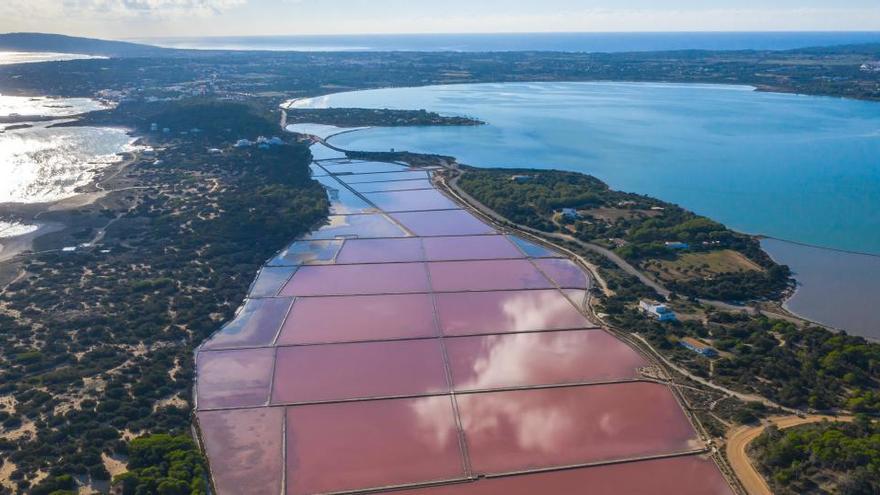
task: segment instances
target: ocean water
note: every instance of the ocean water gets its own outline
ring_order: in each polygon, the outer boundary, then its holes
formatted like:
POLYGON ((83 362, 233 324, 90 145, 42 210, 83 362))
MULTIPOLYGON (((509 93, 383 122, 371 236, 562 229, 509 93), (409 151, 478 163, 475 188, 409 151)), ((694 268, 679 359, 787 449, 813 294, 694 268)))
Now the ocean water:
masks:
MULTIPOLYGON (((88 184, 99 169, 119 160, 117 153, 128 150, 132 140, 126 130, 117 128, 85 127, 51 127, 53 122, 28 122, 29 128, 11 128, 19 124, 0 124, 0 174, 3 178, 0 182, 0 203, 32 203, 53 201, 74 195, 76 188, 88 184)), ((0 116, 48 116, 60 119, 82 113, 105 108, 99 101, 81 98, 59 99, 36 97, 16 97, 0 95, 0 116)), ((18 227, 0 230, 0 237, 19 235, 23 231, 18 227)), ((0 205, 0 226, 16 225, 14 219, 5 218, 0 205)))
POLYGON ((32 203, 53 201, 74 195, 76 188, 88 184, 99 169, 119 160, 116 154, 125 150, 132 140, 124 129, 87 127, 48 128, 47 124, 36 124, 33 128, 8 131, 0 135, 0 173, 4 178, 0 183, 0 204, 9 202, 32 203))
POLYGON ((516 51, 616 52, 699 49, 710 50, 781 50, 807 47, 880 42, 880 32, 705 32, 699 33, 678 32, 674 33, 530 33, 508 34, 444 34, 281 36, 142 38, 133 41, 174 48, 230 50, 315 51, 458 51, 463 52, 516 51))
MULTIPOLYGON (((86 98, 62 98, 7 96, 0 94, 0 117, 6 117, 17 114, 21 116, 41 116, 64 117, 107 108, 98 101, 86 98)), ((7 125, 0 124, 0 131, 7 125)))
MULTIPOLYGON (((297 102, 301 106, 320 107, 423 108, 449 114, 469 115, 490 123, 481 127, 374 128, 332 137, 331 142, 347 149, 372 150, 396 149, 453 155, 466 165, 566 169, 595 175, 617 189, 651 195, 680 205, 721 221, 736 230, 840 250, 880 255, 880 105, 872 102, 756 92, 743 86, 612 83, 518 83, 390 89, 339 94, 297 102)), ((880 317, 874 304, 852 303, 880 293, 880 279, 864 268, 873 260, 822 249, 808 252, 793 244, 781 246, 769 243, 767 249, 778 261, 793 266, 803 284, 788 306, 810 318, 858 334, 880 338, 880 317), (824 304, 814 304, 820 294, 824 304)))
POLYGON ((46 52, 18 52, 0 51, 0 65, 4 65, 24 63, 31 63, 55 61, 65 61, 83 59, 106 58, 104 57, 76 54, 58 53, 46 52))

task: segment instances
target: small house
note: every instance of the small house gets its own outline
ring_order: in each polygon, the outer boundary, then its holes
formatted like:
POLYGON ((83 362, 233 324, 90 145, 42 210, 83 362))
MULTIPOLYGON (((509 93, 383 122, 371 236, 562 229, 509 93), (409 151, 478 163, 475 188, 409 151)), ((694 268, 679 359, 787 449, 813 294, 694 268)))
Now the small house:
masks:
POLYGON ((696 339, 689 337, 685 337, 679 341, 680 345, 690 350, 706 357, 716 357, 718 354, 717 350, 706 344, 696 339))
POLYGON ((532 176, 526 175, 513 175, 510 177, 510 181, 520 184, 526 183, 532 180, 532 176))
POLYGON ((666 305, 642 300, 639 304, 639 310, 650 317, 662 322, 663 321, 675 321, 677 318, 674 312, 669 309, 666 305))
POLYGON ((669 242, 665 242, 665 248, 673 250, 686 250, 690 247, 688 243, 681 242, 675 241, 671 241, 669 242))
POLYGON ((562 208, 561 213, 562 217, 568 220, 579 220, 581 217, 580 213, 576 209, 572 208, 562 208))

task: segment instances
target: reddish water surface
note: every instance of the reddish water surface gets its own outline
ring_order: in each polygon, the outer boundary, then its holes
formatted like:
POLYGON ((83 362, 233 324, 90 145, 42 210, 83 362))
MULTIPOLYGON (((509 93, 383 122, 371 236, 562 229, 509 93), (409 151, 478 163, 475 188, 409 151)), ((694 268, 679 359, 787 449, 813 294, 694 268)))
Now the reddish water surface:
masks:
POLYGON ((424 237, 489 234, 495 233, 493 229, 480 221, 464 210, 447 210, 445 211, 414 212, 390 214, 392 217, 416 235, 424 237))
POLYGON ((662 385, 651 383, 623 383, 617 384, 458 395, 457 400, 473 469, 478 473, 491 474, 625 459, 691 450, 698 445, 694 431, 670 390, 662 385))
POLYGON ((289 494, 300 495, 394 486, 429 481, 459 479, 465 476, 451 399, 446 396, 343 403, 339 404, 295 406, 288 409, 287 428, 287 480, 289 494))
POLYGON ((500 388, 633 379, 638 377, 637 369, 647 365, 646 361, 636 352, 612 336, 600 330, 493 335, 489 336, 452 338, 445 340, 455 390, 482 390, 500 388))
POLYGON ((386 212, 400 212, 430 210, 444 210, 459 209, 458 205, 445 196, 434 189, 425 190, 382 192, 365 194, 368 200, 386 212))
POLYGON ((637 458, 688 453, 703 446, 668 386, 638 381, 638 369, 648 364, 642 356, 609 333, 594 327, 580 311, 587 299, 588 277, 578 266, 541 246, 498 232, 433 189, 425 171, 398 172, 400 165, 365 162, 326 162, 328 170, 346 174, 324 177, 335 211, 364 211, 371 207, 342 182, 388 212, 330 216, 328 224, 279 253, 260 274, 241 313, 197 352, 197 415, 218 494, 308 494, 410 488, 402 493, 435 495, 636 494, 731 495, 713 462, 694 456, 645 461, 637 458), (576 469, 508 476, 514 473, 563 467, 576 469), (411 489, 440 481, 442 488, 411 489), (614 465, 581 467, 606 461, 614 465))
POLYGON ((503 236, 496 235, 492 236, 444 237, 425 238, 423 242, 426 255, 428 261, 482 260, 489 259, 523 258, 522 253, 510 242, 503 236))
POLYGON ((401 238, 399 239, 354 239, 346 241, 337 259, 337 263, 343 264, 360 263, 414 262, 423 261, 425 256, 420 238, 401 238))
POLYGON ((357 295, 429 292, 429 286, 424 263, 395 263, 393 264, 308 266, 301 267, 286 286, 281 290, 282 295, 291 296, 357 295))
POLYGON ((289 404, 293 403, 432 394, 449 390, 444 366, 442 348, 438 339, 412 341, 380 342, 279 348, 277 357, 272 402, 276 404, 289 404))
POLYGON ((526 260, 488 260, 480 261, 438 262, 428 264, 433 290, 437 292, 537 289, 552 288, 551 284, 543 274, 537 270, 531 262, 526 260))
POLYGON ((392 295, 337 297, 300 298, 295 301, 290 315, 284 323, 278 341, 279 345, 345 342, 375 340, 428 337, 437 335, 433 315, 433 306, 430 294, 414 294, 410 295, 392 295))
POLYGON ((734 495, 732 491, 713 461, 699 456, 688 456, 541 473, 480 480, 476 482, 397 492, 403 495, 625 495, 734 495))
POLYGON ((589 328, 593 326, 558 290, 537 290, 535 291, 519 291, 437 294, 435 297, 441 329, 445 335, 472 335, 477 334, 589 328))
POLYGON ((383 214, 363 214, 361 215, 332 215, 328 217, 328 224, 306 236, 310 239, 333 239, 341 237, 378 238, 389 237, 406 237, 407 233, 399 226, 383 214))
POLYGON ((560 287, 568 289, 588 289, 588 281, 586 273, 572 261, 567 259, 539 259, 534 261, 540 270, 544 273, 560 287))
POLYGON ((265 405, 268 400, 275 350, 274 348, 264 348, 229 351, 199 352, 197 360, 198 382, 198 405, 200 409, 246 407, 265 405))
POLYGON ((293 298, 273 298, 269 299, 249 299, 242 310, 233 321, 226 325, 205 344, 204 349, 215 349, 244 347, 267 346, 272 344, 293 302, 293 298))
POLYGON ((216 411, 203 411, 198 413, 198 423, 207 454, 211 461, 211 473, 217 493, 223 494, 242 493, 257 495, 277 495, 281 493, 283 468, 283 430, 284 410, 280 408, 261 408, 257 409, 216 411))
POLYGON ((357 191, 361 193, 410 190, 431 189, 434 187, 429 179, 419 179, 417 180, 410 180, 370 183, 356 184, 351 185, 357 191))

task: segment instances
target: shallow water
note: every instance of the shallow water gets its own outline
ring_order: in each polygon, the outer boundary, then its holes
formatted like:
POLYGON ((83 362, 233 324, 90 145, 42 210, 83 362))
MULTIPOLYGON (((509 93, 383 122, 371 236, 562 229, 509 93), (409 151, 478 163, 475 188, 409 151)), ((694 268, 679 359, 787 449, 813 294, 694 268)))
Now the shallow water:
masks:
POLYGON ((97 170, 119 160, 117 153, 124 151, 133 140, 124 129, 87 127, 47 128, 45 124, 37 124, 33 128, 8 131, 0 135, 0 172, 5 178, 0 184, 0 203, 11 202, 31 203, 53 201, 74 195, 76 188, 90 183, 97 170))
POLYGON ((761 246, 776 260, 790 266, 798 282, 797 291, 785 305, 788 309, 811 320, 876 340, 880 340, 880 318, 877 313, 880 301, 880 256, 851 253, 817 248, 766 238, 761 246))
POLYGON ((24 63, 32 63, 58 61, 66 61, 84 59, 102 59, 107 57, 94 56, 79 54, 57 53, 49 52, 20 52, 0 51, 0 65, 4 65, 24 63))
POLYGON ((754 92, 748 87, 691 85, 607 83, 518 83, 390 89, 339 94, 311 100, 311 106, 422 108, 443 113, 468 115, 490 123, 481 127, 376 128, 337 136, 330 141, 345 148, 364 150, 404 149, 457 156, 461 162, 477 166, 554 168, 593 174, 617 189, 652 195, 717 219, 738 230, 828 247, 880 254, 880 106, 872 102, 754 92))
MULTIPOLYGON (((618 189, 652 195, 714 218, 737 230, 842 250, 880 254, 880 105, 871 102, 755 92, 740 86, 608 83, 522 83, 392 89, 339 94, 299 102, 300 106, 328 107, 424 108, 444 113, 470 115, 490 123, 484 127, 376 128, 333 137, 334 145, 357 150, 385 150, 391 148, 452 155, 474 166, 557 168, 593 174, 618 189)), ((787 306, 798 315, 861 335, 880 339, 880 315, 874 310, 880 302, 880 259, 771 241, 763 244, 778 262, 791 266, 801 286, 787 306)))
MULTIPOLYGON (((119 160, 118 153, 126 150, 133 141, 124 129, 95 127, 64 127, 50 128, 52 122, 31 122, 29 128, 9 130, 0 133, 0 173, 5 178, 0 183, 0 203, 11 202, 29 203, 54 201, 75 195, 75 189, 91 182, 97 170, 119 160)), ((84 98, 69 98, 17 97, 0 95, 0 116, 45 116, 61 118, 106 108, 101 102, 84 98)), ((7 128, 14 124, 0 124, 0 128, 7 128)))

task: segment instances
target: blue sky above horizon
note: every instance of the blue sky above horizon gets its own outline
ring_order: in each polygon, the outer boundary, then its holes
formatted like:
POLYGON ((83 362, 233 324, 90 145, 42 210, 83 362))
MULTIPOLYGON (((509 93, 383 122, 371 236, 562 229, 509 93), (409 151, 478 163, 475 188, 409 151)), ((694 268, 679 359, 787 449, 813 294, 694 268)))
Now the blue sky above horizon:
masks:
POLYGON ((416 0, 1 0, 0 5, 0 32, 35 31, 112 38, 193 36, 402 33, 578 32, 651 31, 791 31, 880 30, 880 0, 728 0, 512 0, 444 0, 440 2, 416 0))

